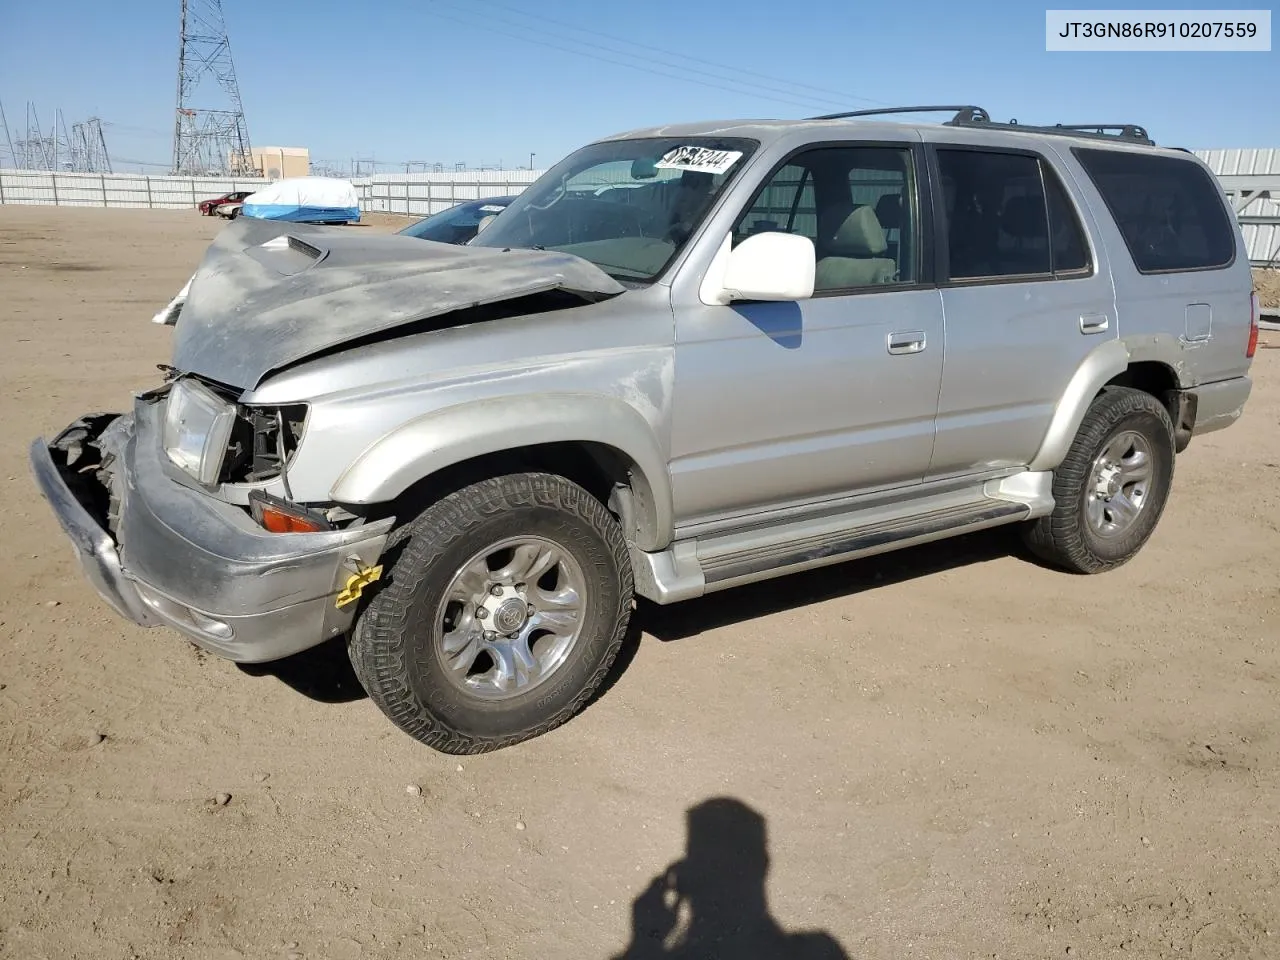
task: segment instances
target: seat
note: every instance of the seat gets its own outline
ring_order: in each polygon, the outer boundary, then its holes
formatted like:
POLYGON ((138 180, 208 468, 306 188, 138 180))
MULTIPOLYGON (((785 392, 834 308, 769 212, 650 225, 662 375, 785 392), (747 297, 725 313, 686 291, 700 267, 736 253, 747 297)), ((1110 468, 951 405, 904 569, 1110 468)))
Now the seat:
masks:
POLYGON ((1001 249, 1000 258, 1003 266, 1002 273, 1011 274, 1028 274, 1047 273, 1050 269, 1047 222, 1043 196, 1014 195, 1006 200, 1001 211, 999 224, 1001 231, 1016 242, 1013 249, 1001 249))
POLYGON ((901 195, 890 193, 881 196, 875 206, 874 211, 882 227, 887 231, 899 229, 901 225, 901 195))
POLYGON ((881 255, 889 248, 884 231, 874 210, 867 205, 855 209, 845 218, 833 236, 820 246, 824 254, 816 263, 815 290, 836 289, 890 283, 896 279, 897 267, 895 260, 881 255))
POLYGON ((900 194, 890 193, 881 196, 876 203, 874 210, 879 221, 885 231, 888 245, 887 253, 895 262, 899 260, 899 251, 901 240, 902 202, 900 194))

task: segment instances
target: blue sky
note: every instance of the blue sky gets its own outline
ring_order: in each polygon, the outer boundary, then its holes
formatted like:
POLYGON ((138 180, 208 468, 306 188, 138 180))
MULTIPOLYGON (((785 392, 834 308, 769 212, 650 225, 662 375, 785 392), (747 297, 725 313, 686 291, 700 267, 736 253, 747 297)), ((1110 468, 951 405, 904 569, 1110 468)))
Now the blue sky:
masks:
MULTIPOLYGON (((652 123, 727 117, 797 117, 835 110, 915 103, 977 103, 999 118, 1033 122, 1131 122, 1143 124, 1160 143, 1190 147, 1280 147, 1280 116, 1273 107, 1280 80, 1280 52, 1222 53, 1051 53, 1044 51, 1044 4, 994 0, 984 6, 931 0, 893 0, 883 3, 669 0, 612 4, 597 0, 379 0, 362 5, 328 0, 222 0, 251 136, 255 144, 308 147, 314 160, 349 165, 351 158, 522 166, 534 152, 539 169, 595 136, 652 123)), ((0 99, 15 137, 22 133, 26 101, 34 101, 46 130, 60 107, 68 124, 94 114, 107 121, 107 145, 115 159, 168 164, 175 96, 179 0, 60 0, 9 4, 0 16, 0 99)), ((1162 3, 1160 9, 1203 9, 1201 4, 1162 3)))

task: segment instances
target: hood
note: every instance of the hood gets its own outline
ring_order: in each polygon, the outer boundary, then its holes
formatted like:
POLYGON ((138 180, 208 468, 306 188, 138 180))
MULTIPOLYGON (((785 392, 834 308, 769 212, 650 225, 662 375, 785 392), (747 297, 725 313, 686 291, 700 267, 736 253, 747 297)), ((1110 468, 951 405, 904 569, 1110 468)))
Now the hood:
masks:
POLYGON ((467 309, 559 290, 593 302, 623 293, 626 288, 591 263, 569 254, 546 251, 458 246, 394 234, 371 234, 354 227, 324 227, 240 218, 221 230, 185 289, 157 320, 175 324, 172 364, 178 369, 243 389, 253 388, 270 372, 336 346, 440 315, 457 314, 457 323, 466 323, 467 309))

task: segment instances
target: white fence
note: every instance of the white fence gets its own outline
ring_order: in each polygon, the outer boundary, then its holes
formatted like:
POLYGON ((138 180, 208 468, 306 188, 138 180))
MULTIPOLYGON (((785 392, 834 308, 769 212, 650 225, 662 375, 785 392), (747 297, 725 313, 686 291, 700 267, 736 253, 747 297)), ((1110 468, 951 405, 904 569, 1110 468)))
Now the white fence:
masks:
POLYGON ((132 174, 95 174, 17 170, 0 170, 0 204, 22 204, 132 208, 189 209, 201 200, 219 196, 232 191, 258 189, 269 181, 258 179, 204 178, 136 175, 132 174))
MULTIPOLYGON (((190 209, 200 201, 238 190, 256 190, 270 181, 263 179, 213 178, 0 170, 0 204, 56 205, 125 208, 190 209)), ((465 200, 517 194, 534 181, 541 171, 518 170, 514 171, 461 171, 375 176, 351 179, 358 192, 362 211, 426 216, 465 200)))
POLYGON ((359 193, 361 211, 424 216, 441 211, 460 202, 471 200, 519 194, 540 175, 542 171, 508 170, 504 171, 462 171, 384 175, 352 179, 359 193))

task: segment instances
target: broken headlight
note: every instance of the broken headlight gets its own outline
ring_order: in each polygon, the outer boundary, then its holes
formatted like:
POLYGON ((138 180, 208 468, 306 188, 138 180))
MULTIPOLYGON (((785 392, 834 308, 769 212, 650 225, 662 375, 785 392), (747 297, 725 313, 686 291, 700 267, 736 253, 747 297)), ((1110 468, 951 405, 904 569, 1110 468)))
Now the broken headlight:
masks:
POLYGON ((217 482, 236 416, 236 408, 204 385, 185 378, 174 383, 167 400, 163 431, 163 449, 173 463, 202 484, 210 486, 217 482))
POLYGON ((239 406, 221 474, 222 481, 229 483, 258 483, 278 477, 300 443, 308 409, 304 403, 277 407, 259 407, 239 406))
POLYGON ((306 403, 274 407, 256 407, 236 404, 232 396, 220 394, 197 380, 185 378, 176 381, 170 390, 164 419, 163 444, 167 456, 177 466, 205 486, 212 487, 222 483, 259 483, 279 476, 299 444, 308 411, 306 403))

